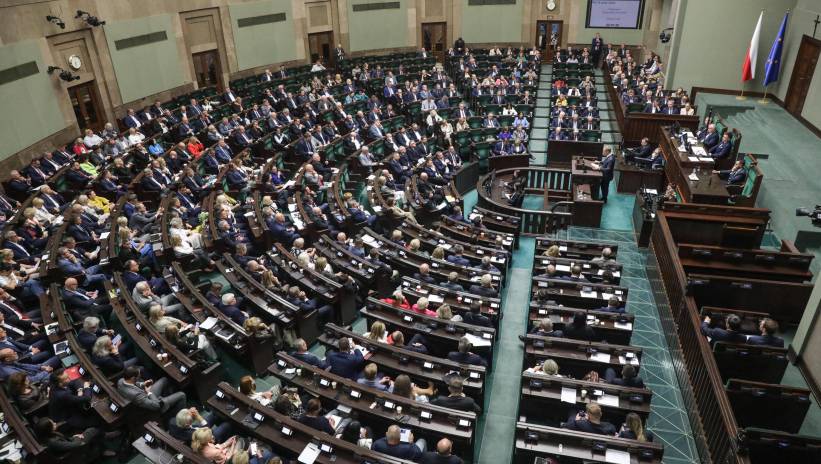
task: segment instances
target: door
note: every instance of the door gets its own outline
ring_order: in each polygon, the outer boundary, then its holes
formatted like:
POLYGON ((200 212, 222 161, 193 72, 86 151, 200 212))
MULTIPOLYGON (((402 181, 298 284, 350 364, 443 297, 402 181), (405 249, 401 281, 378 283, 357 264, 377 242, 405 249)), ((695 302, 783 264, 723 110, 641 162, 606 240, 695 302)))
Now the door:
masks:
POLYGON ((447 26, 447 22, 439 22, 437 23, 423 23, 421 31, 422 33, 422 43, 424 48, 436 58, 437 62, 444 63, 444 57, 446 49, 447 39, 446 34, 447 26))
POLYGON ((85 83, 68 88, 68 92, 78 125, 82 131, 87 128, 93 129, 95 132, 102 130, 104 123, 104 115, 100 103, 100 98, 98 94, 96 85, 94 81, 85 83))
POLYGON ((210 50, 205 52, 191 54, 192 56, 198 88, 202 88, 215 86, 222 89, 221 77, 222 75, 218 50, 210 50))
POLYGON ((331 69, 335 66, 335 57, 333 52, 334 48, 333 39, 333 32, 329 31, 325 32, 308 34, 309 44, 309 49, 312 63, 315 63, 319 59, 321 60, 326 68, 331 69))
POLYGON ((555 51, 562 47, 562 37, 563 21, 537 21, 536 47, 543 51, 542 55, 551 61, 555 55, 555 51))
POLYGON ((803 109, 804 104, 821 51, 821 40, 815 39, 808 36, 804 35, 795 60, 788 90, 785 100, 785 109, 792 114, 796 116, 800 115, 803 109))

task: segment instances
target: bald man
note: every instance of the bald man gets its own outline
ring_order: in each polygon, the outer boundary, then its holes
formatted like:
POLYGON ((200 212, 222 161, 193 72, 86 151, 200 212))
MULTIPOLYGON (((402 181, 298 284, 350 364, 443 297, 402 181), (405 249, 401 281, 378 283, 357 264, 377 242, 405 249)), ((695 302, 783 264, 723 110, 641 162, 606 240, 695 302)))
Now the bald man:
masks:
POLYGON ((16 352, 9 348, 0 349, 0 380, 5 381, 9 377, 15 373, 21 372, 26 374, 33 383, 43 383, 47 380, 52 369, 52 367, 45 364, 33 364, 21 363, 16 352))
POLYGON ((424 453, 420 461, 421 464, 462 464, 463 460, 457 456, 452 455, 452 442, 446 438, 442 438, 437 444, 436 451, 431 451, 424 453))
POLYGON ((79 287, 77 279, 73 278, 69 278, 65 280, 62 294, 64 303, 76 320, 82 320, 90 316, 96 317, 103 321, 107 319, 111 312, 112 308, 105 297, 99 297, 97 291, 88 292, 79 287))
POLYGON ((418 462, 421 458, 426 448, 425 440, 421 439, 414 443, 413 432, 408 432, 408 438, 406 442, 401 441, 401 428, 397 425, 392 425, 387 429, 385 437, 379 439, 373 442, 371 449, 375 451, 402 459, 418 462))

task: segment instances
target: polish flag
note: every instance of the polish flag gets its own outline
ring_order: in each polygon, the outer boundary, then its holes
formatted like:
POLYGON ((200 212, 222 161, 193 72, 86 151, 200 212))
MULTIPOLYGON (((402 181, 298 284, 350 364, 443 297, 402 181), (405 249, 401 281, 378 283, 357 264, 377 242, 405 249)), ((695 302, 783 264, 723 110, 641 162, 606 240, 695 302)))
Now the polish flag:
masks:
POLYGON ((760 15, 749 46, 744 62, 742 72, 742 82, 754 79, 755 75, 756 64, 760 32, 763 16, 763 10, 760 15))

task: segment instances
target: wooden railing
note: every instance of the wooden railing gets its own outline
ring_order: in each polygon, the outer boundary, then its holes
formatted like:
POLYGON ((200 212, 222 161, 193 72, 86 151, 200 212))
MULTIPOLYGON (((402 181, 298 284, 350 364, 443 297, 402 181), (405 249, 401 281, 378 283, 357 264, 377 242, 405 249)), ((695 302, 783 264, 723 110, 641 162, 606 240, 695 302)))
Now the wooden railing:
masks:
POLYGON ((739 430, 709 343, 701 333, 699 312, 694 298, 686 295, 687 278, 678 259, 677 248, 662 210, 658 214, 652 237, 651 245, 658 262, 659 277, 670 306, 672 318, 660 317, 672 351, 680 352, 681 362, 673 362, 677 375, 690 422, 702 462, 729 464, 748 464, 748 458, 738 455, 739 443, 739 430))
POLYGON ((503 169, 482 176, 477 183, 477 190, 479 198, 478 205, 483 208, 520 218, 521 232, 525 234, 538 235, 543 235, 566 227, 572 223, 572 213, 563 211, 534 210, 519 208, 494 200, 492 193, 496 177, 510 175, 515 171, 523 171, 527 176, 525 192, 541 194, 558 195, 560 200, 570 199, 571 179, 571 174, 569 170, 529 167, 527 168, 503 169))

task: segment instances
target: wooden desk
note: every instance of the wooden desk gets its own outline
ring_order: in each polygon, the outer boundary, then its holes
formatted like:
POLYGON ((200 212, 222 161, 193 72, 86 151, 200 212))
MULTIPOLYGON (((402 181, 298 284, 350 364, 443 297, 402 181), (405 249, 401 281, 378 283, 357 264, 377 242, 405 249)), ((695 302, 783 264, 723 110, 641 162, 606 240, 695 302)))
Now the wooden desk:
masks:
POLYGON ((166 464, 178 461, 176 455, 181 455, 185 463, 194 464, 210 464, 212 461, 195 452, 187 445, 177 440, 155 422, 152 421, 145 424, 145 434, 133 442, 134 448, 151 463, 156 464, 166 464))
POLYGON ((753 250, 681 243, 678 246, 680 262, 687 273, 714 274, 773 280, 779 280, 798 283, 811 281, 813 276, 809 269, 814 256, 810 254, 786 253, 778 251, 757 249, 753 250))
POLYGON ((413 427, 416 436, 427 438, 434 441, 447 436, 454 444, 454 451, 468 455, 472 449, 477 417, 477 413, 456 410, 433 405, 372 388, 311 365, 280 351, 268 370, 269 374, 274 375, 286 385, 290 384, 321 399, 326 403, 348 408, 368 425, 372 425, 375 430, 383 430, 392 424, 399 423, 406 427, 413 427), (423 417, 423 412, 429 414, 428 418, 423 417), (469 425, 459 425, 463 421, 469 425), (379 406, 371 407, 375 403, 379 406))
POLYGON ((713 163, 691 162, 687 161, 686 154, 680 153, 675 143, 670 140, 668 127, 658 128, 660 135, 660 145, 665 161, 665 172, 668 182, 675 184, 679 194, 684 202, 706 204, 727 205, 730 195, 726 187, 726 182, 720 179, 718 175, 712 173, 713 163), (699 180, 691 180, 690 177, 693 173, 699 180))
POLYGON ((564 166, 569 168, 572 158, 576 156, 592 157, 598 160, 601 159, 604 144, 601 142, 575 141, 567 140, 548 140, 548 164, 552 167, 564 166))
POLYGON ((583 410, 587 404, 596 402, 602 407, 604 420, 617 426, 624 422, 628 413, 636 413, 646 422, 651 410, 652 392, 646 388, 633 388, 600 382, 592 382, 536 373, 524 372, 522 376, 521 389, 521 402, 519 406, 519 418, 524 417, 531 422, 540 422, 547 421, 558 426, 560 422, 566 421, 571 411, 583 410), (576 394, 576 402, 572 404, 562 401, 562 389, 572 389, 576 394))
POLYGON ((661 464, 664 449, 662 444, 625 439, 521 422, 517 422, 516 429, 516 443, 514 453, 514 464, 533 464, 536 457, 558 457, 564 462, 608 462, 605 451, 595 451, 592 445, 600 443, 605 445, 607 450, 616 450, 630 454, 630 463, 661 464))
POLYGON ((736 379, 729 379, 726 388, 727 395, 732 405, 735 416, 741 427, 760 427, 775 430, 780 430, 797 434, 800 430, 811 403, 811 393, 809 389, 736 379), (777 415, 772 413, 778 411, 777 415))
POLYGON ((443 321, 432 317, 395 307, 369 297, 367 307, 360 311, 370 325, 373 321, 378 320, 384 323, 389 331, 400 330, 408 341, 416 332, 424 335, 430 344, 428 348, 430 353, 436 356, 445 358, 449 352, 457 350, 459 341, 464 335, 469 334, 489 342, 488 346, 478 346, 474 348, 475 352, 487 355, 492 355, 492 344, 495 337, 495 329, 470 325, 463 322, 443 321))
POLYGON ((611 285, 582 282, 542 276, 534 276, 531 293, 535 295, 538 290, 546 289, 550 298, 564 304, 580 308, 597 309, 607 306, 610 296, 616 296, 624 306, 628 298, 628 288, 611 285), (583 292, 586 287, 590 292, 583 292))
POLYGON ((600 241, 594 242, 567 240, 560 240, 548 237, 537 237, 536 255, 541 255, 548 250, 551 246, 556 245, 560 247, 560 256, 563 258, 577 258, 586 260, 590 260, 600 256, 604 248, 610 248, 612 252, 612 258, 617 259, 618 248, 618 244, 614 243, 608 243, 600 241))
POLYGON ((430 382, 437 386, 440 391, 446 391, 444 380, 445 375, 451 372, 459 372, 464 381, 464 388, 467 395, 475 399, 478 405, 484 404, 484 384, 488 370, 484 366, 463 364, 453 361, 401 348, 385 343, 376 342, 356 333, 333 324, 327 324, 325 328, 325 333, 317 340, 328 349, 336 349, 338 338, 347 337, 353 339, 356 345, 365 347, 370 351, 365 360, 376 364, 387 373, 395 375, 406 374, 410 376, 412 380, 422 380, 419 385, 430 382))
POLYGON ((554 329, 561 330, 572 322, 575 315, 580 313, 584 314, 599 339, 606 340, 610 343, 625 345, 630 344, 634 323, 634 315, 629 313, 617 313, 554 305, 530 302, 528 319, 534 327, 543 319, 550 319, 554 326, 554 329))
POLYGON ((437 285, 426 283, 410 277, 402 277, 402 290, 405 295, 412 297, 411 300, 423 297, 427 297, 432 308, 437 308, 443 304, 449 305, 455 314, 463 314, 470 311, 471 304, 475 302, 481 302, 480 311, 483 315, 489 317, 494 324, 500 319, 502 310, 500 298, 491 298, 471 293, 467 291, 460 291, 454 290, 437 285))
POLYGON ((595 199, 598 195, 598 189, 591 189, 591 185, 586 184, 574 185, 573 196, 572 217, 573 225, 584 227, 592 227, 596 228, 600 227, 602 210, 603 210, 603 202, 595 199))
POLYGON ((524 368, 534 367, 539 362, 548 358, 555 359, 559 365, 561 375, 568 375, 578 378, 583 378, 590 370, 595 370, 603 377, 607 369, 612 368, 619 374, 623 366, 629 362, 639 372, 642 349, 637 347, 604 343, 583 341, 565 338, 546 337, 532 334, 527 334, 524 339, 525 349, 524 368))
POLYGON ((409 464, 411 462, 374 452, 316 430, 289 417, 278 413, 272 407, 265 407, 241 393, 225 381, 218 385, 218 393, 208 400, 209 407, 228 420, 245 435, 249 435, 261 440, 272 447, 277 454, 288 456, 294 459, 311 443, 317 446, 326 445, 332 449, 330 453, 322 452, 315 462, 322 464, 360 464, 364 461, 388 464, 409 464), (255 412, 263 417, 263 421, 253 428, 243 419, 252 417, 255 412))
POLYGON ((616 169, 619 173, 617 187, 618 193, 625 193, 634 194, 643 187, 650 189, 656 189, 659 193, 663 193, 666 187, 665 176, 663 170, 646 169, 633 164, 626 163, 624 159, 623 154, 619 153, 616 159, 616 169))

